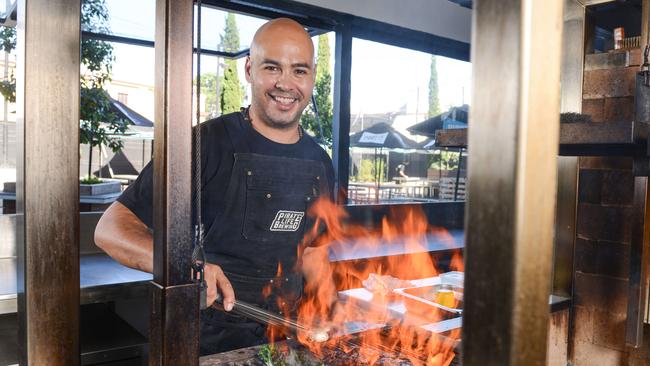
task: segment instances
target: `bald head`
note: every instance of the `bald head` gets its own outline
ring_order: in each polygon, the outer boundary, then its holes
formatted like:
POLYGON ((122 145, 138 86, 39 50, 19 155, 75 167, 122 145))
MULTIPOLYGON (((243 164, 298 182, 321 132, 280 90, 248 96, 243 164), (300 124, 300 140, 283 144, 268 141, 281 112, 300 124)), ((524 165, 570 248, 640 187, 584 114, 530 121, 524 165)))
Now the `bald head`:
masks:
POLYGON ((254 126, 259 122, 275 132, 283 130, 288 133, 295 133, 302 113, 310 100, 315 79, 314 54, 314 47, 310 36, 299 23, 287 18, 282 18, 268 21, 256 32, 251 45, 250 54, 246 61, 246 80, 251 83, 251 107, 249 111, 254 126))
POLYGON ((267 47, 276 45, 279 43, 286 44, 290 44, 307 50, 313 60, 314 50, 311 38, 300 23, 288 18, 277 18, 269 21, 260 27, 255 34, 250 49, 251 59, 267 47))

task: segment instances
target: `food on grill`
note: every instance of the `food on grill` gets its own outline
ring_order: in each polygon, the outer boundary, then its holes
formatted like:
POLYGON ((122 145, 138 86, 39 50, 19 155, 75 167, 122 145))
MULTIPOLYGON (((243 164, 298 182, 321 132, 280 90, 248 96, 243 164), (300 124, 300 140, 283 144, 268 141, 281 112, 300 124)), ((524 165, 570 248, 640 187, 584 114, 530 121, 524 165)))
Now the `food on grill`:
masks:
POLYGON ((317 328, 312 330, 311 330, 309 334, 309 337, 312 341, 322 343, 320 342, 325 342, 329 340, 329 329, 325 328, 317 328))
POLYGON ((398 288, 402 288, 414 286, 410 281, 401 280, 397 278, 391 276, 385 275, 379 275, 371 273, 368 278, 362 282, 364 287, 375 295, 386 296, 392 293, 392 291, 398 288))
MULTIPOLYGON (((348 345, 345 350, 341 348, 324 348, 322 357, 318 357, 300 346, 284 347, 278 347, 271 345, 266 345, 259 349, 256 359, 246 361, 243 363, 234 364, 228 366, 349 366, 415 366, 409 360, 391 352, 383 352, 379 350, 374 350, 371 352, 366 348, 362 353, 358 346, 348 345)), ((442 366, 457 365, 457 358, 450 354, 440 354, 435 356, 433 360, 429 364, 442 366)), ((424 362, 416 364, 419 366, 426 363, 424 362)))

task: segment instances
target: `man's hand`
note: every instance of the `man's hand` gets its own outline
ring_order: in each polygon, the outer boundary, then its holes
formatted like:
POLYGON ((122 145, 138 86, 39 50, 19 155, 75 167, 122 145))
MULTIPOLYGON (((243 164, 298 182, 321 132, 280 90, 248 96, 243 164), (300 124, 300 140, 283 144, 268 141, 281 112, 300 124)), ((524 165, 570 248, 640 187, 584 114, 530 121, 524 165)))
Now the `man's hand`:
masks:
POLYGON ((206 263, 205 265, 204 272, 205 280, 207 284, 207 300, 208 306, 211 306, 217 298, 217 294, 221 293, 224 309, 227 311, 231 311, 234 305, 235 298, 234 291, 230 282, 225 275, 221 268, 217 265, 206 263))

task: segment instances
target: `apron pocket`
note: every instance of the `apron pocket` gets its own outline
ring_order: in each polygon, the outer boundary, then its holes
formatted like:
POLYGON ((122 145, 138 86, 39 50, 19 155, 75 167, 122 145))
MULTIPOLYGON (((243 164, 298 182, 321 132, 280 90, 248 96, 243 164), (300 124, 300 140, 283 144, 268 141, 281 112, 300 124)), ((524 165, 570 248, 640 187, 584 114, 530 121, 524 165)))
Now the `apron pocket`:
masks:
POLYGON ((243 230, 242 234, 246 239, 264 242, 282 242, 286 244, 297 244, 302 240, 305 224, 305 212, 308 204, 313 200, 313 196, 290 193, 280 193, 276 191, 247 189, 243 230))

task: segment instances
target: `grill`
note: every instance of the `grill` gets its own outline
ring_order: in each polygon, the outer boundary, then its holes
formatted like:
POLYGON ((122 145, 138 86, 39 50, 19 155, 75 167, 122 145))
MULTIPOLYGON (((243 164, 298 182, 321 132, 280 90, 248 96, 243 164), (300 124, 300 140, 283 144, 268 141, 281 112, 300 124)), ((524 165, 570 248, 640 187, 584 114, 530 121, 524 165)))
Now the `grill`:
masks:
MULTIPOLYGON (((316 355, 300 344, 292 340, 283 341, 272 345, 260 345, 204 357, 200 361, 200 366, 270 366, 261 355, 272 347, 276 366, 285 365, 317 366, 324 365, 357 366, 375 365, 386 366, 413 366, 426 365, 426 360, 416 363, 411 361, 397 350, 388 350, 377 347, 370 352, 374 359, 372 361, 367 357, 361 355, 359 351, 360 346, 352 339, 347 342, 345 347, 324 348, 322 355, 316 355)), ((445 365, 454 366, 460 365, 460 356, 455 356, 445 365)))

